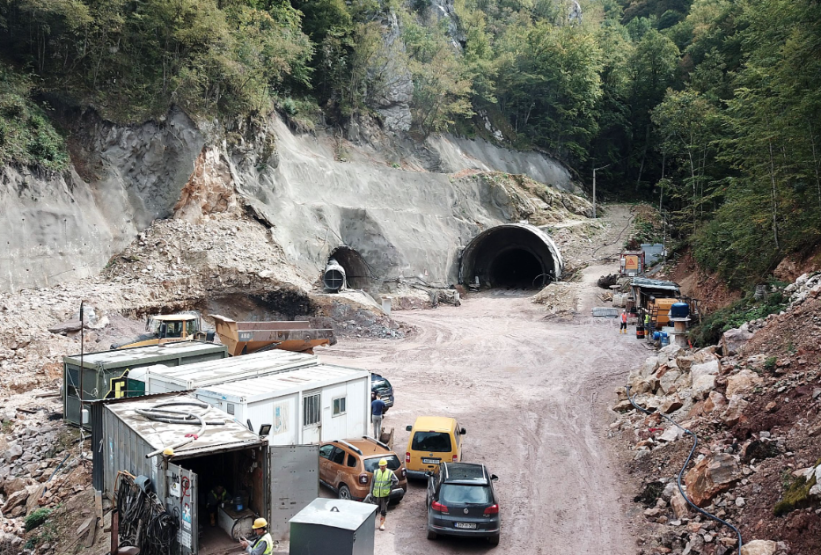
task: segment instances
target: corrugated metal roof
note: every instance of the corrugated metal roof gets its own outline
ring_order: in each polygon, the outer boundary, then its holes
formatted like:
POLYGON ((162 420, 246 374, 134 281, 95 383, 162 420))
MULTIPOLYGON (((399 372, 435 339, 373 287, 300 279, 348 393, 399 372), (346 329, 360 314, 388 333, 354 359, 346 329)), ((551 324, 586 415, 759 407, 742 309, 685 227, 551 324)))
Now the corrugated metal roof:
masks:
MULTIPOLYGON (((187 395, 138 398, 132 401, 105 405, 105 409, 110 411, 129 428, 140 436, 156 450, 184 439, 186 434, 198 432, 198 425, 172 424, 151 420, 136 413, 136 409, 147 409, 168 401, 189 399, 196 402, 193 397, 187 395)), ((209 407, 191 407, 191 411, 207 420, 225 420, 223 425, 207 426, 205 432, 194 441, 176 450, 175 457, 180 458, 197 454, 249 447, 264 443, 258 435, 236 422, 231 415, 209 406, 209 407)), ((177 410, 187 410, 185 406, 168 407, 177 410)))
POLYGON ((300 524, 315 524, 347 530, 358 530, 376 510, 376 505, 345 500, 317 498, 293 517, 289 522, 300 524))
POLYGON ((295 368, 319 365, 319 360, 316 355, 312 355, 281 350, 271 350, 264 352, 190 364, 175 367, 153 366, 148 369, 153 379, 157 377, 162 380, 185 386, 190 380, 195 380, 197 386, 208 386, 269 373, 278 369, 286 370, 290 368, 295 368))
POLYGON ((678 291, 680 289, 679 285, 674 282, 640 277, 634 277, 631 282, 631 285, 644 288, 670 290, 678 291))
POLYGON ((315 389, 352 380, 368 377, 370 373, 366 370, 325 364, 280 373, 215 385, 207 388, 203 387, 197 389, 197 393, 228 400, 251 402, 268 399, 306 390, 315 389))
MULTIPOLYGON (((214 352, 227 351, 224 345, 210 343, 187 341, 165 344, 88 353, 84 353, 83 360, 85 368, 93 368, 101 364, 107 367, 119 367, 134 363, 144 364, 155 359, 160 361, 181 356, 192 356, 214 352)), ((80 354, 64 356, 64 362, 79 366, 80 360, 80 354)))

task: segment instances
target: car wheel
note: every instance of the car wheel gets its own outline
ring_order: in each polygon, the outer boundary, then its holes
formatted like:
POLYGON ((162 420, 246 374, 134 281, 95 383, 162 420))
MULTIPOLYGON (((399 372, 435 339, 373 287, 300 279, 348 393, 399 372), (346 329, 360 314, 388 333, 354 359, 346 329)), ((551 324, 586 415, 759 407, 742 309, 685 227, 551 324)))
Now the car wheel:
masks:
POLYGON ((492 536, 488 538, 488 540, 491 546, 498 546, 500 538, 500 537, 501 536, 497 535, 496 536, 492 536))
POLYGON ((383 410, 383 415, 387 413, 389 409, 389 407, 385 407, 383 410))
POLYGON ((338 497, 339 499, 343 499, 350 500, 351 498, 351 494, 349 488, 345 484, 341 484, 339 487, 338 492, 338 497))
POLYGON ((430 540, 435 540, 438 538, 438 534, 435 532, 428 530, 427 533, 427 539, 430 540))

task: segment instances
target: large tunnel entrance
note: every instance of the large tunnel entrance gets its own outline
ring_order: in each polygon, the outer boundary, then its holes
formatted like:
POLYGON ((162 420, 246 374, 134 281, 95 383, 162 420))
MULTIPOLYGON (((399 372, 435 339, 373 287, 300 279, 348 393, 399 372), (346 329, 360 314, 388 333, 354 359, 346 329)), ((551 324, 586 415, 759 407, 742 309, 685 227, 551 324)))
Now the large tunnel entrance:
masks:
MULTIPOLYGON (((368 289, 371 282, 371 274, 370 269, 362 256, 356 250, 343 246, 335 249, 330 255, 329 260, 335 260, 337 264, 343 268, 344 272, 344 277, 347 287, 353 289, 368 289)), ((328 276, 326 272, 325 281, 336 276, 328 276)))
POLYGON ((503 287, 519 289, 541 288, 548 283, 561 277, 563 264, 559 251, 549 236, 536 227, 525 224, 504 224, 484 231, 474 238, 463 251, 460 272, 460 282, 467 284, 477 284, 484 287, 503 287))

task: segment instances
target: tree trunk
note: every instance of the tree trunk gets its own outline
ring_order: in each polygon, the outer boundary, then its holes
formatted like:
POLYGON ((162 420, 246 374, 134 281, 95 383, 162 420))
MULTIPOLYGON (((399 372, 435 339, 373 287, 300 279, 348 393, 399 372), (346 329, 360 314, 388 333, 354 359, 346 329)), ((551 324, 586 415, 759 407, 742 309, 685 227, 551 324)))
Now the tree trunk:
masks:
POLYGON ((819 203, 819 208, 821 208, 821 176, 819 173, 819 164, 817 156, 816 145, 813 127, 811 122, 809 122, 810 140, 812 150, 814 170, 816 181, 818 201, 819 203))
POLYGON ((644 165, 649 144, 650 132, 650 126, 649 123, 646 127, 645 143, 641 160, 636 186, 636 191, 640 190, 639 189, 644 165))
POLYGON ((773 152, 772 139, 768 137, 768 142, 770 166, 771 190, 772 225, 776 250, 780 250, 778 237, 777 218, 777 212, 778 208, 777 201, 777 188, 774 170, 774 157, 773 152))

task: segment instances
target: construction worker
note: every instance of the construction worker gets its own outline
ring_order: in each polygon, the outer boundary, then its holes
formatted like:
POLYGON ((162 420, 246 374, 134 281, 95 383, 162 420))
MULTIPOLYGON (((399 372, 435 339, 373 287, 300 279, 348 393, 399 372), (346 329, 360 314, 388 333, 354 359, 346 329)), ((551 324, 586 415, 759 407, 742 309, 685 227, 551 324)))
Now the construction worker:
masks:
POLYGON ((384 411, 385 411, 386 405, 377 395, 376 393, 372 392, 372 402, 371 404, 374 439, 381 442, 381 429, 384 411))
POLYGON ((620 326, 619 330, 620 334, 622 333, 627 334, 627 315, 626 310, 623 310, 623 311, 620 317, 620 326))
POLYGON ((229 499, 228 493, 223 486, 218 484, 209 491, 206 500, 206 507, 210 520, 210 524, 212 527, 216 526, 217 509, 229 499))
POLYGON ((274 548, 274 542, 267 530, 268 525, 266 519, 262 518, 258 518, 253 522, 252 528, 256 536, 251 540, 243 539, 240 543, 241 547, 245 549, 245 553, 252 555, 268 555, 272 553, 274 548))
POLYGON ((378 507, 381 515, 379 530, 385 531, 385 522, 387 511, 387 507, 392 489, 397 485, 399 481, 394 472, 387 468, 387 459, 381 458, 378 464, 379 468, 374 473, 373 479, 371 483, 370 493, 378 507))

